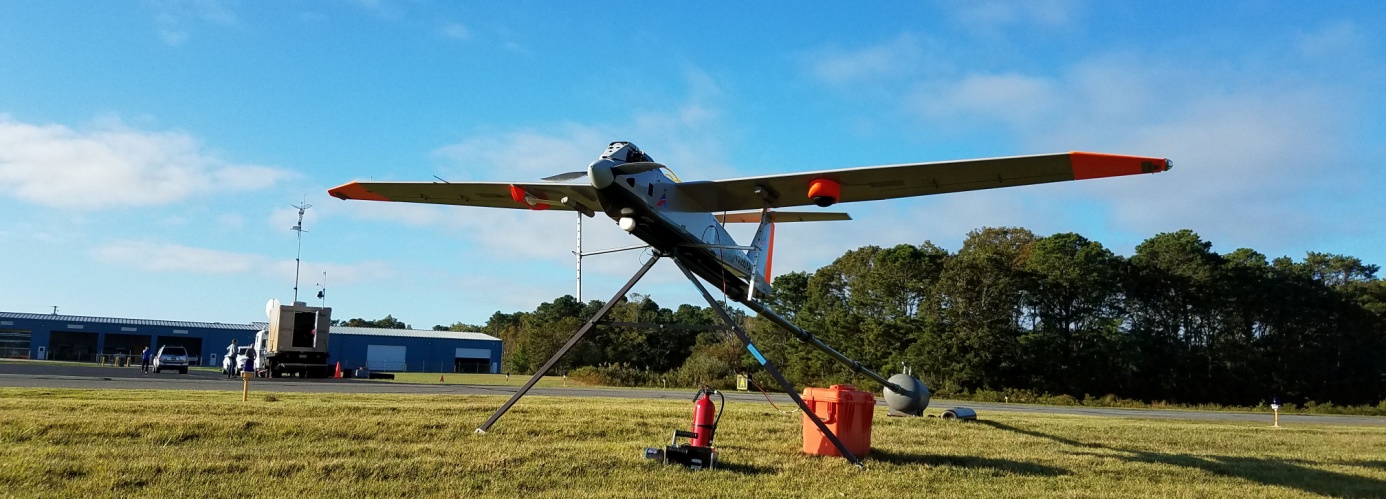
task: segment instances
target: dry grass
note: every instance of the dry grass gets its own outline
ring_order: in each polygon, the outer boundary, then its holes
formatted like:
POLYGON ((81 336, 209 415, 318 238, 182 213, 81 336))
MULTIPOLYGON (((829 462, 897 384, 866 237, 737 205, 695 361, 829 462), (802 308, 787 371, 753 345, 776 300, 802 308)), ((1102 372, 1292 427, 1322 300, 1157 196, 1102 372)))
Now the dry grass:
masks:
POLYGON ((681 401, 526 397, 485 436, 471 430, 504 401, 502 397, 308 394, 253 394, 250 403, 240 403, 239 393, 0 389, 0 495, 30 496, 355 497, 398 496, 614 496, 809 497, 1004 496, 1207 497, 1386 496, 1386 428, 1311 426, 1275 429, 1244 424, 994 413, 975 424, 947 423, 937 419, 896 419, 877 414, 872 453, 863 472, 839 460, 800 455, 800 416, 779 414, 763 404, 732 403, 718 438, 724 467, 696 473, 643 460, 642 448, 667 443, 671 430, 687 426, 692 404, 681 401))
MULTIPOLYGON (((392 373, 395 379, 389 380, 375 380, 383 382, 414 383, 419 384, 452 384, 475 385, 521 386, 532 376, 515 374, 508 377, 503 374, 430 373, 406 372, 408 373, 392 373)), ((565 381, 562 376, 545 376, 536 383, 535 387, 581 386, 570 379, 565 381)))

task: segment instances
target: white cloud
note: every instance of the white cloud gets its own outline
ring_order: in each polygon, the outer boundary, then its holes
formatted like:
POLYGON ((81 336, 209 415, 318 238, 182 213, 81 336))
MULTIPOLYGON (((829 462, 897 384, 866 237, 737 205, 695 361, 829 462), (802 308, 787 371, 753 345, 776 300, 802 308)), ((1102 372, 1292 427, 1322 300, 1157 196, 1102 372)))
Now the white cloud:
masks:
POLYGON ((834 46, 813 52, 810 56, 811 71, 814 76, 829 83, 841 85, 898 77, 910 74, 923 63, 925 52, 921 47, 921 41, 915 37, 908 34, 902 34, 887 42, 854 50, 850 50, 834 46))
POLYGON ((233 229, 238 230, 244 228, 245 222, 244 217, 238 214, 229 213, 225 213, 217 216, 217 224, 227 229, 233 229))
MULTIPOLYGON (((162 242, 122 240, 95 247, 89 252, 96 260, 112 264, 132 267, 143 271, 211 275, 249 275, 292 282, 296 263, 291 259, 275 259, 263 255, 232 252, 187 246, 162 242)), ((302 265, 300 274, 309 281, 326 271, 335 285, 347 285, 363 282, 374 282, 393 278, 396 273, 388 263, 368 261, 351 264, 336 264, 306 261, 302 265)))
POLYGON ((165 204, 194 195, 266 188, 292 175, 289 171, 263 166, 228 164, 204 150, 195 138, 182 131, 156 132, 137 130, 117 124, 107 124, 90 131, 77 131, 62 125, 37 125, 19 122, 6 115, 0 115, 0 184, 7 193, 25 201, 46 206, 80 209, 97 209, 110 207, 165 204))
POLYGON ((396 20, 403 19, 406 15, 405 7, 398 2, 393 0, 351 0, 351 3, 363 10, 382 19, 389 20, 396 20))
POLYGON ((1025 24, 1046 27, 1060 27, 1068 25, 1081 15, 1084 3, 1080 0, 943 0, 944 6, 952 11, 955 18, 963 23, 976 28, 992 29, 1025 24))
POLYGON ((239 3, 232 0, 145 0, 144 4, 154 12, 157 33, 164 42, 172 46, 180 46, 190 38, 189 25, 197 22, 208 23, 225 27, 238 25, 240 21, 234 9, 239 3))
POLYGON ((723 91, 714 77, 694 66, 684 70, 687 97, 670 107, 634 109, 628 117, 611 123, 566 123, 483 134, 468 137, 457 143, 440 147, 431 154, 440 165, 441 176, 448 180, 534 180, 560 173, 584 170, 612 141, 625 140, 634 142, 660 162, 676 168, 680 165, 698 168, 698 178, 725 173, 722 142, 730 133, 722 102, 723 91))
POLYGON ((1015 124, 1027 124, 1046 119, 1055 112, 1052 106, 1058 105, 1056 91, 1047 79, 1012 73, 991 75, 970 75, 954 82, 947 82, 941 89, 928 84, 913 94, 911 106, 928 117, 939 120, 949 120, 968 115, 979 114, 1015 124))
MULTIPOLYGON (((456 208, 448 206, 410 203, 346 201, 324 205, 325 213, 329 214, 341 212, 353 218, 380 221, 397 222, 413 227, 436 226, 449 218, 449 214, 457 216, 456 208)), ((283 215, 275 215, 275 228, 285 219, 283 215)), ((296 217, 296 212, 289 214, 291 227, 294 222, 291 217, 296 217)), ((306 226, 310 223, 305 221, 306 226)))
POLYGON ((257 269, 263 262, 263 256, 244 254, 169 244, 133 241, 121 241, 94 248, 91 253, 98 259, 106 262, 133 266, 142 270, 162 272, 189 272, 203 274, 236 274, 249 272, 257 269))
POLYGON ((440 36, 451 39, 464 40, 471 38, 471 31, 465 26, 459 23, 453 22, 448 22, 441 27, 439 31, 440 36))
MULTIPOLYGON (((686 181, 721 177, 731 172, 725 162, 722 142, 735 131, 728 127, 722 87, 717 78, 693 66, 684 69, 685 98, 663 107, 633 109, 630 114, 612 122, 566 123, 501 131, 472 136, 435 150, 432 157, 439 165, 440 176, 450 181, 480 180, 491 181, 518 180, 532 181, 558 173, 583 170, 614 140, 631 140, 663 163, 678 169, 686 181)), ((465 241, 458 256, 458 266, 512 267, 513 279, 527 279, 527 285, 494 297, 497 286, 473 273, 456 277, 461 281, 439 285, 464 287, 465 294, 481 294, 488 301, 505 300, 519 308, 531 308, 540 301, 553 299, 555 289, 571 294, 577 217, 574 212, 514 210, 350 201, 343 204, 342 212, 351 218, 394 221, 417 227, 430 227, 465 241)), ((639 266, 641 253, 636 251, 591 257, 584 260, 587 299, 604 298, 639 266)), ((583 250, 590 251, 640 244, 602 213, 594 218, 584 219, 583 250)), ((663 265, 643 281, 642 290, 684 280, 672 265, 663 265)))
POLYGON ((184 30, 176 30, 168 28, 161 28, 158 33, 161 39, 167 44, 173 46, 180 46, 185 43, 189 36, 188 32, 184 30))
MULTIPOLYGON (((1049 70, 1017 70, 917 73, 885 86, 879 97, 883 105, 918 119, 917 134, 928 136, 959 128, 1013 139, 1012 143, 1001 142, 997 155, 1081 150, 1173 158, 1176 169, 1157 175, 941 197, 929 205, 945 211, 958 232, 985 225, 1024 225, 1038 230, 1051 216, 1123 234, 1151 235, 1160 231, 1193 228, 1211 240, 1273 251, 1295 241, 1316 241, 1347 231, 1346 207, 1371 205, 1359 153, 1349 152, 1357 105, 1362 100, 1359 72, 1299 59, 1304 53, 1350 53, 1362 43, 1351 24, 1335 24, 1316 32, 1269 41, 1272 55, 1226 59, 1145 53, 1096 53, 1049 70), (981 214, 1004 207, 1012 211, 998 218, 981 214)), ((909 53, 897 37, 857 51, 861 54, 909 53)), ((842 78, 810 67, 823 83, 837 85, 842 78)), ((1375 60, 1358 58, 1358 67, 1377 67, 1375 60)))
POLYGON ((548 133, 535 130, 520 130, 466 138, 458 143, 440 147, 433 152, 434 159, 446 164, 443 177, 448 180, 535 180, 559 173, 582 170, 597 157, 611 139, 611 135, 589 126, 570 123, 555 127, 554 131, 548 133))
POLYGON ((1365 47, 1367 41, 1365 35, 1351 21, 1339 21, 1315 31, 1309 31, 1299 34, 1296 48, 1303 56, 1311 58, 1336 58, 1354 55, 1365 47))

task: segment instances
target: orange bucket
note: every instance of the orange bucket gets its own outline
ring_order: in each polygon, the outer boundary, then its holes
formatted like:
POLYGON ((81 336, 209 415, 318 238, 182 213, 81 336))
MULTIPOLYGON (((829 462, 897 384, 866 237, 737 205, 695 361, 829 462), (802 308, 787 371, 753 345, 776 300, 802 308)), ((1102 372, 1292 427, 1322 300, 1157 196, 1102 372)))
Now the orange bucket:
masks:
MULTIPOLYGON (((868 455, 870 451, 871 429, 875 400, 871 393, 858 390, 853 385, 833 385, 828 388, 805 387, 802 397, 806 404, 842 442, 849 451, 859 458, 868 455)), ((802 418, 803 426, 803 450, 807 455, 841 456, 832 443, 805 413, 802 418)))

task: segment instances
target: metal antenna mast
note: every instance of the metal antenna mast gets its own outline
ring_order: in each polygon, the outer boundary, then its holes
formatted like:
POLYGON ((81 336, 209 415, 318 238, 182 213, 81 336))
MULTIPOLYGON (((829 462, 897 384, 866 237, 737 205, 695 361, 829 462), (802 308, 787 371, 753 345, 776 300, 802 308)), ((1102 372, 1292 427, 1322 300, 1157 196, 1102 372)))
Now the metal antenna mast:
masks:
POLYGON ((306 200, 299 205, 290 205, 298 210, 298 223, 290 229, 297 232, 297 245, 294 288, 294 303, 298 302, 297 297, 299 282, 299 276, 301 261, 301 244, 303 232, 307 232, 303 228, 303 222, 304 214, 307 209, 312 207, 312 205, 307 204, 306 200))
POLYGON ((582 259, 586 257, 618 252, 648 248, 649 244, 642 244, 630 246, 600 250, 584 253, 582 250, 582 222, 583 214, 579 212, 577 222, 576 251, 573 252, 576 259, 576 293, 576 298, 579 303, 583 303, 582 298, 582 259))
POLYGON ((322 302, 321 306, 325 308, 325 294, 327 278, 327 273, 325 270, 323 273, 323 277, 318 295, 318 297, 322 302))
POLYGON ((583 214, 579 212, 577 215, 577 225, 576 248, 575 254, 577 275, 576 276, 576 300, 579 304, 583 304, 582 293, 582 222, 583 214))

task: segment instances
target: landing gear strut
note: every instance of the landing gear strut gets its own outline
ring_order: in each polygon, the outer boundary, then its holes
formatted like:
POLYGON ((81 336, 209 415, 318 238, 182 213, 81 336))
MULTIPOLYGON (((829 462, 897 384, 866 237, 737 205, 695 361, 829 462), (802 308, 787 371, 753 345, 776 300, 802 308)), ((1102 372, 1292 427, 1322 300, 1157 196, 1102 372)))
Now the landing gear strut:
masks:
MULTIPOLYGON (((778 383, 845 459, 859 467, 863 467, 861 462, 804 402, 793 386, 755 346, 744 330, 732 319, 723 306, 714 299, 699 280, 686 266, 679 255, 656 252, 609 301, 604 304, 518 391, 480 426, 474 431, 484 434, 584 336, 604 318, 609 312, 654 265, 662 257, 669 256, 723 321, 726 329, 732 330, 751 354, 778 383)), ((797 336, 802 341, 811 345, 861 374, 871 378, 885 386, 887 401, 891 408, 901 412, 917 415, 928 405, 929 391, 921 382, 906 375, 897 375, 888 380, 829 347, 810 333, 801 329, 756 301, 739 297, 732 298, 797 336)))

